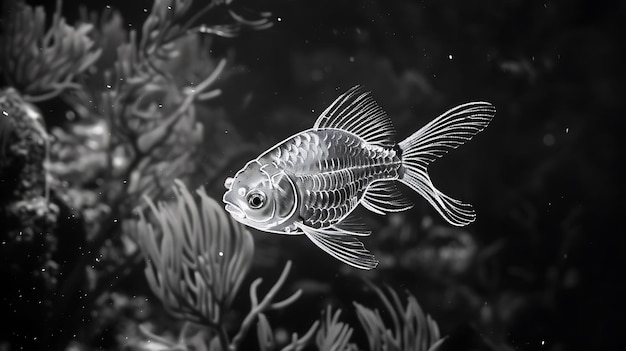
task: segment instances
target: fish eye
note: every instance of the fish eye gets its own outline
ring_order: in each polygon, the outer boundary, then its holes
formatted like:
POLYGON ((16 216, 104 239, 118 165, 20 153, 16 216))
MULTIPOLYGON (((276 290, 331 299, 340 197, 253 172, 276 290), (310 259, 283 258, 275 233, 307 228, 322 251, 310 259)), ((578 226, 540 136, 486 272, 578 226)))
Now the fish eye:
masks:
POLYGON ((254 209, 258 209, 262 207, 265 203, 266 198, 264 193, 263 193, 259 191, 253 191, 248 194, 246 199, 250 208, 254 209))

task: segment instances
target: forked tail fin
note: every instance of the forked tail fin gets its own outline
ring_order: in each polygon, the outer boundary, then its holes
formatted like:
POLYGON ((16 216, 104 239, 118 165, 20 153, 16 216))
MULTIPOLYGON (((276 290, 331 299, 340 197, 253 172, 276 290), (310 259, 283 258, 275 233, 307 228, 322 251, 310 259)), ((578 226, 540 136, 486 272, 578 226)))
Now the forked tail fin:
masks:
POLYGON ((474 221, 476 216, 472 206, 447 196, 435 188, 427 172, 428 165, 449 151, 456 148, 469 140, 486 127, 495 115, 496 109, 492 104, 485 102, 473 102, 460 105, 446 112, 429 123, 403 141, 399 143, 402 154, 403 171, 399 180, 410 187, 421 195, 451 224, 457 226, 464 226, 474 221))

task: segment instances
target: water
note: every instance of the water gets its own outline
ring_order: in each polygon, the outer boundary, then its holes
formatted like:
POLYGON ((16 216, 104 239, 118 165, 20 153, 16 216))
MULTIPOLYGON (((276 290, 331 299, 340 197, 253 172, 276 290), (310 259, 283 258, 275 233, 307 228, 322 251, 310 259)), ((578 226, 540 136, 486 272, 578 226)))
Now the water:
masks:
POLYGON ((237 1, 207 9, 207 2, 156 2, 161 11, 153 11, 153 1, 63 2, 60 13, 71 27, 53 18, 54 2, 26 2, 43 8, 38 15, 9 1, 2 12, 0 119, 0 275, 2 280, 0 350, 38 349, 65 350, 173 349, 220 350, 227 344, 240 350, 279 350, 291 343, 294 332, 309 351, 345 345, 345 349, 370 350, 370 342, 394 343, 376 332, 375 324, 397 333, 393 315, 404 332, 422 330, 419 346, 400 343, 400 350, 423 350, 445 336, 438 350, 532 350, 621 349, 617 331, 622 324, 624 234, 617 220, 623 212, 620 163, 625 149, 619 144, 624 52, 620 36, 624 7, 619 1, 600 5, 586 1, 508 2, 495 1, 461 2, 368 1, 352 2, 237 1), (499 112, 488 128, 466 145, 445 155, 428 169, 434 184, 445 193, 475 205, 477 221, 463 228, 450 227, 424 199, 403 188, 415 208, 383 217, 361 209, 356 210, 374 233, 363 241, 381 263, 372 271, 356 270, 331 258, 302 236, 275 235, 241 227, 222 211, 223 182, 256 155, 289 136, 312 126, 318 115, 340 94, 357 83, 363 85, 392 118, 400 140, 452 106, 479 99, 493 103, 499 112), (293 299, 246 318, 268 293, 271 302, 293 299), (46 39, 32 27, 36 22, 58 34, 46 39), (202 225, 191 231, 176 219, 193 220, 195 214, 202 225), (257 301, 251 301, 249 288, 257 286, 257 301))

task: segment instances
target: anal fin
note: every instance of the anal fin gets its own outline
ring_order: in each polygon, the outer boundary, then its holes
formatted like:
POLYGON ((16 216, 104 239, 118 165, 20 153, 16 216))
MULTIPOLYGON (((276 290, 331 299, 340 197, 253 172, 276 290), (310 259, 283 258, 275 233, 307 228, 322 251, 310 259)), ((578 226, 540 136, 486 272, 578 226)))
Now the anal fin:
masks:
POLYGON ((370 185, 363 196, 361 203, 364 207, 373 212, 382 215, 384 215, 389 212, 399 212, 407 210, 413 207, 413 204, 407 199, 402 194, 397 188, 394 181, 379 181, 370 185))
POLYGON ((308 238, 317 246, 333 257, 347 264, 356 268, 367 270, 375 268, 378 263, 373 254, 364 247, 363 243, 354 236, 345 234, 340 232, 331 235, 332 229, 328 228, 320 230, 309 227, 301 223, 296 223, 296 226, 301 229, 308 238))

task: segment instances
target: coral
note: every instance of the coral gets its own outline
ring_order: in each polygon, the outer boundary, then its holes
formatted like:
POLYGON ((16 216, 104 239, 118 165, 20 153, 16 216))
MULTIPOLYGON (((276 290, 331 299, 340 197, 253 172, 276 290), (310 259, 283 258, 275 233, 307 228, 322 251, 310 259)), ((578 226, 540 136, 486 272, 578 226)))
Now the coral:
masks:
MULTIPOLYGON (((89 290, 93 295, 87 302, 91 306, 111 281, 118 280, 127 265, 135 261, 137 254, 119 235, 120 224, 131 216, 131 210, 138 204, 141 196, 161 197, 175 177, 185 177, 195 168, 192 159, 202 138, 202 127, 195 119, 195 103, 217 78, 225 65, 223 61, 199 83, 189 82, 193 87, 187 88, 177 85, 171 74, 154 68, 156 57, 143 54, 135 40, 136 35, 131 32, 129 41, 118 48, 118 57, 113 69, 105 72, 105 84, 94 96, 82 94, 72 95, 69 100, 76 110, 87 113, 76 123, 65 129, 54 129, 55 141, 52 146, 50 172, 63 181, 58 185, 71 195, 66 198, 74 210, 85 217, 88 243, 83 254, 74 266, 60 289, 61 300, 55 313, 60 319, 70 300, 67 298, 86 285, 91 286, 89 290), (95 260, 98 264, 95 270, 89 270, 95 260)), ((177 43, 153 41, 154 45, 167 46, 173 56, 178 48, 177 43)), ((149 31, 141 34, 145 38, 155 33, 149 31)), ((160 7, 166 6, 166 2, 157 2, 160 7)))
MULTIPOLYGON (((230 311, 231 304, 249 268, 253 256, 254 248, 251 235, 243 226, 232 219, 224 212, 219 204, 209 197, 201 187, 197 192, 202 206, 197 206, 194 198, 182 182, 176 181, 174 204, 160 203, 156 205, 148 198, 147 202, 155 219, 154 227, 142 213, 136 225, 130 227, 146 260, 147 266, 145 272, 151 288, 172 315, 198 325, 204 325, 211 330, 209 340, 217 339, 222 350, 237 350, 243 338, 258 317, 260 325, 259 331, 266 341, 270 338, 269 325, 263 312, 285 308, 300 297, 301 290, 281 301, 273 300, 284 283, 292 264, 288 262, 278 280, 260 301, 256 291, 262 280, 256 279, 250 287, 251 310, 244 319, 238 332, 232 339, 228 335, 227 326, 224 318, 230 311)), ((293 347, 284 350, 299 350, 312 336, 317 324, 302 338, 294 338, 293 347)), ((167 340, 144 330, 148 336, 161 341, 167 340)), ((184 328, 180 340, 184 340, 184 328)), ((180 345, 180 341, 169 346, 180 345)))
MULTIPOLYGON (((258 316, 257 329, 258 344, 261 351, 268 351, 277 350, 277 344, 274 337, 274 333, 265 314, 259 312, 258 316)), ((299 351, 306 347, 314 335, 314 334, 318 327, 318 322, 316 321, 302 337, 298 337, 298 333, 293 333, 291 342, 284 346, 280 351, 299 351)))
POLYGON ((231 220, 221 212, 220 205, 206 195, 203 188, 197 191, 202 206, 198 208, 194 199, 182 182, 178 181, 175 190, 176 203, 170 205, 160 202, 158 207, 149 199, 147 199, 151 210, 157 221, 159 229, 156 233, 153 227, 142 214, 135 230, 135 236, 146 259, 147 266, 145 272, 151 288, 173 315, 196 323, 217 326, 223 323, 222 312, 228 310, 250 266, 254 250, 252 238, 249 232, 239 224, 231 220))
MULTIPOLYGON (((81 116, 81 121, 66 130, 56 128, 53 133, 59 140, 53 147, 51 170, 61 173, 68 173, 70 184, 98 182, 105 189, 103 202, 110 207, 122 207, 118 212, 127 213, 139 203, 139 198, 144 195, 154 198, 164 195, 175 178, 184 178, 195 170, 196 151, 203 138, 203 125, 196 120, 196 103, 216 97, 222 92, 212 87, 220 77, 226 65, 226 59, 216 60, 200 53, 199 47, 208 52, 208 47, 198 39, 212 26, 194 24, 201 15, 223 4, 219 1, 210 1, 198 12, 191 13, 192 0, 160 0, 155 2, 139 33, 134 30, 127 33, 121 26, 120 15, 114 12, 100 17, 101 24, 93 33, 96 41, 110 50, 103 52, 104 56, 117 58, 110 67, 104 67, 101 77, 95 75, 83 80, 86 90, 64 96, 81 116), (84 165, 92 165, 88 175, 75 171, 84 169, 84 165), (83 139, 91 137, 96 132, 98 137, 86 145, 83 139), (119 43, 125 37, 129 38, 119 43)), ((264 17, 258 20, 246 21, 229 9, 230 16, 235 22, 229 26, 235 31, 242 27, 265 28, 270 22, 264 17)), ((90 18, 98 23, 96 15, 90 18)))
MULTIPOLYGON (((262 278, 257 278, 250 286, 250 297, 252 308, 245 318, 237 335, 233 339, 229 349, 236 349, 256 318, 262 315, 265 311, 281 309, 286 307, 294 302, 298 299, 302 292, 300 289, 288 298, 278 302, 273 302, 272 300, 284 283, 291 267, 291 262, 288 261, 283 270, 278 280, 260 302, 257 295, 257 287, 262 283, 262 278)), ((282 349, 282 351, 299 350, 305 346, 312 337, 318 323, 314 323, 306 334, 299 338, 297 334, 293 334, 292 340, 291 344, 282 349)), ((270 328, 267 322, 262 330, 267 333, 263 339, 260 335, 260 339, 268 340, 270 328)))
MULTIPOLYGON (((51 199, 45 166, 48 148, 48 137, 41 114, 37 108, 24 100, 14 88, 0 90, 0 222, 2 226, 0 233, 0 279, 13 289, 4 289, 0 295, 2 301, 11 301, 0 309, 0 314, 13 320, 14 325, 28 325, 30 330, 16 337, 30 339, 29 335, 36 334, 43 328, 42 322, 31 323, 22 315, 48 315, 51 305, 51 300, 46 298, 57 289, 59 278, 59 263, 55 258, 60 240, 57 231, 60 208, 55 199, 51 199)), ((4 338, 4 332, 0 338, 4 338)))
POLYGON ((326 310, 326 318, 322 317, 321 322, 321 326, 316 336, 316 345, 319 350, 350 351, 357 351, 358 349, 356 345, 349 342, 353 332, 353 328, 347 324, 339 321, 339 316, 342 314, 340 309, 333 314, 330 306, 328 306, 326 310))
POLYGON ((1 187, 2 192, 16 198, 31 198, 35 196, 47 196, 47 185, 44 168, 44 163, 48 153, 48 135, 42 115, 35 106, 25 101, 22 95, 12 87, 0 91, 0 153, 0 172, 3 176, 1 187))
MULTIPOLYGON (((14 231, 33 238, 28 245, 38 245, 32 252, 35 265, 21 268, 29 273, 33 268, 37 277, 43 276, 46 283, 42 299, 49 310, 41 313, 21 313, 26 325, 31 316, 42 316, 40 324, 48 326, 44 336, 31 339, 33 344, 53 348, 65 347, 72 338, 78 345, 94 335, 85 330, 104 329, 90 318, 98 314, 97 305, 110 290, 138 267, 140 257, 135 244, 121 233, 121 224, 132 218, 132 210, 144 195, 156 199, 166 196, 174 179, 187 177, 195 170, 199 146, 204 137, 203 125, 196 120, 196 103, 217 97, 221 91, 213 87, 226 66, 226 60, 208 57, 207 36, 212 35, 233 36, 243 28, 262 29, 272 25, 266 12, 253 19, 245 19, 229 6, 230 1, 209 1, 198 11, 191 11, 193 0, 156 0, 140 30, 127 30, 117 12, 106 9, 102 15, 84 16, 82 21, 72 27, 62 15, 60 0, 47 30, 44 8, 6 0, 0 39, 0 59, 4 81, 10 87, 2 91, 1 104, 5 113, 0 117, 0 167, 2 178, 2 219, 27 229, 14 231), (72 117, 59 124, 59 116, 42 116, 31 103, 62 101, 70 106, 72 117), (230 23, 216 25, 198 24, 199 20, 210 11, 223 7, 230 23), (56 226, 72 234, 64 236, 71 245, 58 245, 53 231, 56 226), (53 120, 50 132, 42 121, 47 117, 53 120), (63 260, 59 262, 49 259, 58 250, 63 260)), ((15 255, 3 255, 10 272, 22 258, 18 249, 15 255)), ((44 334, 41 330, 32 327, 33 335, 44 334)), ((23 241, 24 235, 9 235, 23 241)))
POLYGON ((382 290, 376 287, 372 286, 392 320, 393 327, 387 327, 378 309, 373 310, 355 302, 354 304, 360 321, 367 334, 370 351, 396 350, 401 351, 432 351, 437 350, 444 340, 440 338, 438 326, 430 317, 425 315, 414 296, 408 295, 406 308, 403 306, 396 292, 389 287, 388 291, 391 299, 387 298, 382 290))
POLYGON ((52 231, 58 212, 58 207, 50 203, 48 183, 44 164, 47 158, 48 146, 48 137, 41 114, 35 106, 23 100, 23 98, 13 87, 0 91, 0 192, 2 196, 0 200, 0 220, 5 226, 2 238, 7 239, 12 243, 23 242, 30 242, 43 233, 52 231))
POLYGON ((62 93, 68 89, 80 89, 80 85, 72 82, 77 75, 83 72, 97 60, 101 52, 94 44, 88 35, 93 28, 92 24, 81 24, 77 28, 67 24, 61 14, 61 0, 57 0, 57 10, 53 16, 50 28, 45 31, 46 17, 43 7, 32 8, 19 1, 4 1, 4 12, 9 14, 10 20, 5 23, 0 40, 0 60, 3 74, 8 83, 19 90, 30 101, 39 101, 49 99, 62 93))
MULTIPOLYGON (((203 348, 211 350, 238 350, 250 328, 256 321, 259 350, 266 351, 278 350, 274 332, 266 315, 266 311, 283 309, 295 302, 301 294, 300 290, 282 301, 273 301, 283 285, 291 267, 291 262, 287 262, 279 278, 262 300, 257 296, 257 289, 262 281, 259 277, 250 284, 251 309, 243 320, 236 335, 230 339, 228 331, 230 327, 224 317, 232 312, 232 303, 249 268, 254 252, 253 240, 249 232, 240 224, 228 216, 217 202, 207 196, 203 188, 197 190, 200 206, 184 184, 178 179, 174 188, 175 200, 171 203, 159 202, 157 206, 148 197, 146 200, 152 216, 148 217, 142 213, 135 224, 127 227, 137 241, 146 261, 145 273, 151 289, 159 298, 171 315, 186 322, 175 341, 155 334, 145 327, 141 327, 143 334, 166 349, 187 350, 197 334, 190 334, 190 324, 208 327, 203 348)), ((370 351, 396 350, 419 351, 435 351, 445 339, 440 339, 437 324, 422 311, 414 296, 409 295, 406 307, 401 303, 397 293, 388 288, 390 299, 378 288, 371 285, 391 318, 393 326, 388 326, 377 309, 373 310, 358 303, 354 303, 359 320, 368 337, 370 351)), ((354 329, 349 325, 339 321, 341 310, 334 312, 329 305, 320 321, 316 321, 302 337, 294 333, 290 341, 280 351, 300 351, 311 342, 314 336, 318 350, 353 351, 358 350, 357 344, 350 341, 354 329)))

